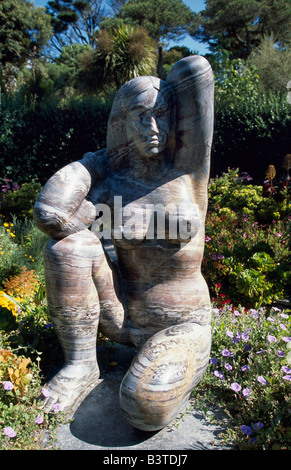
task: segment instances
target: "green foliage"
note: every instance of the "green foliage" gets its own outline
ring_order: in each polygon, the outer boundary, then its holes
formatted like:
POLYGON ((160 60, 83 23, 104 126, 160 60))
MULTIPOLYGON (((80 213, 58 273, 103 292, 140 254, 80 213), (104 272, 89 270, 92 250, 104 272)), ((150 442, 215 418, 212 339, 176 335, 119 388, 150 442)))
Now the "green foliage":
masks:
POLYGON ((249 66, 253 66, 255 67, 260 78, 260 89, 266 93, 270 91, 286 93, 287 84, 291 76, 291 45, 284 47, 278 47, 273 38, 266 36, 262 40, 258 48, 255 49, 247 62, 249 66))
POLYGON ((95 41, 94 37, 98 29, 99 25, 104 13, 104 9, 102 5, 102 0, 71 0, 67 1, 63 0, 54 0, 48 1, 47 8, 47 12, 51 18, 54 31, 53 44, 60 53, 64 46, 80 43, 83 44, 87 44, 93 47, 95 41))
POLYGON ((2 194, 0 201, 0 212, 3 218, 8 220, 12 220, 13 214, 16 218, 24 220, 28 218, 32 219, 33 212, 33 208, 38 195, 42 187, 40 183, 36 181, 29 183, 23 183, 20 188, 15 191, 8 191, 2 194))
POLYGON ((21 67, 27 60, 32 53, 39 53, 43 46, 46 45, 52 34, 52 29, 50 24, 50 20, 41 8, 34 8, 33 3, 25 0, 2 0, 0 3, 0 35, 1 39, 0 46, 0 63, 3 65, 10 63, 21 67))
POLYGON ((19 275, 25 266, 29 270, 34 270, 37 274, 38 278, 43 282, 44 278, 43 259, 42 257, 44 248, 47 241, 48 237, 36 228, 32 220, 17 220, 14 216, 13 222, 0 222, 0 289, 2 289, 5 281, 13 276, 19 275))
POLYGON ((120 88, 125 82, 135 77, 142 75, 151 75, 154 73, 156 62, 155 46, 145 30, 138 28, 125 25, 123 22, 119 22, 118 26, 108 29, 101 29, 96 37, 96 48, 81 58, 83 67, 79 74, 78 81, 78 87, 89 94, 95 93, 99 90, 108 92, 112 88, 116 90, 120 88))
POLYGON ((257 104, 259 93, 259 76, 255 68, 251 67, 250 68, 246 67, 242 59, 231 59, 231 52, 224 50, 220 50, 213 54, 206 56, 209 60, 213 70, 215 81, 215 101, 216 113, 222 109, 234 109, 236 112, 239 108, 241 103, 243 102, 245 106, 251 107, 257 104))
POLYGON ((211 360, 207 371, 199 385, 192 392, 195 408, 213 409, 213 402, 221 409, 227 412, 227 429, 222 439, 225 444, 229 444, 238 450, 248 449, 261 450, 290 449, 291 428, 290 423, 290 393, 291 367, 290 348, 291 316, 274 307, 269 313, 264 309, 246 311, 243 307, 236 308, 226 304, 223 308, 214 308, 213 312, 211 360))
POLYGON ((76 99, 66 103, 61 107, 56 103, 43 103, 35 109, 23 107, 19 108, 11 106, 3 107, 0 111, 0 141, 3 158, 0 162, 0 172, 19 184, 36 179, 43 185, 55 172, 66 164, 75 160, 79 160, 87 151, 94 151, 106 147, 106 128, 113 97, 109 96, 106 100, 95 98, 88 98, 81 101, 76 99))
MULTIPOLYGON (((290 140, 291 108, 286 99, 286 95, 257 93, 253 86, 250 80, 250 88, 245 100, 243 95, 236 100, 230 106, 232 89, 220 92, 215 100, 217 107, 215 117, 214 136, 213 140, 212 155, 211 175, 216 176, 229 167, 239 167, 241 172, 248 172, 255 180, 262 180, 268 165, 274 164, 278 173, 282 172, 283 157, 290 152, 290 140), (228 98, 226 102, 219 98, 224 94, 228 98)), ((234 91, 239 93, 240 84, 234 91)), ((242 87, 249 85, 241 83, 242 87)))
POLYGON ((146 29, 151 37, 157 41, 178 39, 187 32, 187 28, 192 24, 194 15, 190 8, 185 5, 181 0, 169 0, 166 2, 163 0, 128 0, 121 9, 119 15, 124 21, 131 20, 136 24, 146 29))
POLYGON ((237 170, 231 170, 221 177, 211 181, 209 188, 209 210, 206 221, 206 243, 203 270, 211 292, 212 298, 223 303, 229 298, 235 304, 242 304, 249 307, 271 304, 276 300, 282 299, 289 294, 291 282, 290 259, 290 243, 288 231, 288 217, 290 217, 290 203, 286 194, 279 203, 272 198, 263 197, 263 187, 248 185, 249 176, 239 177, 237 170))
POLYGON ((37 403, 41 390, 41 374, 38 365, 22 354, 23 348, 17 347, 12 350, 10 343, 10 336, 0 331, 0 378, 1 382, 0 395, 0 425, 1 429, 0 438, 0 450, 39 450, 52 448, 49 439, 56 427, 64 421, 63 413, 57 413, 50 415, 39 410, 37 403))
POLYGON ((264 0, 207 0, 205 8, 198 15, 199 27, 192 30, 192 36, 200 41, 208 43, 212 46, 229 50, 234 58, 248 58, 254 48, 258 47, 264 35, 270 36, 273 34, 275 41, 283 45, 290 44, 291 38, 290 34, 291 14, 291 8, 289 0, 278 0, 274 1, 264 0))

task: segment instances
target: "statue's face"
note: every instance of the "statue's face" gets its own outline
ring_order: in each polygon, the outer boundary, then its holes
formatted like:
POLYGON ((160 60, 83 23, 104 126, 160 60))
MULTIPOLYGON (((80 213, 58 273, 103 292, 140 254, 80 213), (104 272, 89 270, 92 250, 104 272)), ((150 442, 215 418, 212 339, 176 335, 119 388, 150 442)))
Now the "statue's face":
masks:
POLYGON ((149 158, 156 156, 164 151, 170 134, 171 119, 170 118, 170 109, 163 95, 153 88, 142 93, 137 97, 131 105, 127 118, 126 125, 127 139, 142 156, 149 158))

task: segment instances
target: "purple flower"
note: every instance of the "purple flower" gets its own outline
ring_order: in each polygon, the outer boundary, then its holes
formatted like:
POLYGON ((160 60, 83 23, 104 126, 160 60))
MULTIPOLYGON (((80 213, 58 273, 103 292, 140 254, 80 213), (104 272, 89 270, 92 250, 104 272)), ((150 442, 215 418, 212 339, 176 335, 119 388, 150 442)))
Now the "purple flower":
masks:
POLYGON ((232 338, 233 338, 234 335, 232 334, 234 333, 229 330, 226 330, 226 335, 232 338))
POLYGON ((280 328, 284 330, 287 330, 287 328, 284 324, 280 323, 282 324, 279 324, 280 328))
POLYGON ((249 339, 249 335, 245 333, 244 332, 241 336, 244 341, 247 341, 249 339))
POLYGON ((221 353, 222 353, 223 356, 228 357, 233 357, 233 353, 232 353, 228 350, 227 349, 223 349, 221 353))
POLYGON ((282 377, 284 380, 291 381, 291 375, 287 374, 289 375, 286 375, 282 377))
POLYGON ((242 391, 242 393, 245 398, 249 398, 250 396, 250 389, 248 388, 244 388, 242 391))
POLYGON ((224 366, 228 371, 229 369, 229 371, 233 369, 233 368, 230 364, 226 363, 224 366))
POLYGON ((12 427, 8 426, 9 427, 5 427, 3 430, 4 433, 10 438, 12 438, 16 436, 16 433, 12 427))
POLYGON ((259 382, 264 385, 266 385, 267 382, 266 381, 263 376, 258 376, 257 378, 258 382, 259 382))
POLYGON ((36 424, 42 424, 44 420, 42 415, 39 414, 36 418, 35 421, 36 424))
POLYGON ((250 309, 250 312, 253 318, 259 318, 259 314, 257 310, 253 309, 250 309))
POLYGON ((291 369, 287 366, 282 366, 281 370, 283 370, 281 371, 288 374, 291 373, 291 369))
POLYGON ((244 346, 245 351, 250 351, 251 349, 249 345, 247 344, 245 344, 245 348, 244 346))
POLYGON ((214 371, 214 375, 219 378, 222 379, 224 379, 224 377, 222 373, 218 371, 214 371))
POLYGON ((61 411, 61 406, 59 404, 55 404, 54 406, 53 404, 53 409, 56 414, 58 412, 61 411))
POLYGON ((252 430, 249 426, 243 425, 241 427, 241 431, 245 434, 250 436, 252 434, 252 430))
POLYGON ((286 319, 290 317, 288 315, 284 313, 280 313, 279 316, 286 319))
POLYGON ((245 365, 241 367, 241 370, 244 371, 248 370, 251 368, 247 365, 245 365))
POLYGON ((44 397, 47 398, 51 395, 50 394, 48 390, 44 388, 42 388, 41 392, 44 397))
POLYGON ((241 387, 238 383, 234 382, 236 383, 232 383, 231 386, 230 386, 233 391, 238 392, 241 390, 241 387))
POLYGON ((291 341, 291 337, 281 337, 281 339, 285 342, 290 342, 291 341))
POLYGON ((268 333, 267 338, 269 342, 276 342, 277 342, 276 336, 275 338, 273 335, 269 335, 268 333))
POLYGON ((264 425, 263 423, 259 421, 259 422, 256 423, 252 426, 254 430, 257 430, 265 426, 264 425))
POLYGON ((279 350, 278 349, 277 354, 279 357, 284 357, 285 355, 283 351, 279 350))
POLYGON ((211 358, 210 361, 211 364, 217 364, 218 363, 218 359, 216 358, 211 358))
POLYGON ((8 391, 13 390, 14 387, 11 381, 3 381, 2 383, 4 390, 8 391))

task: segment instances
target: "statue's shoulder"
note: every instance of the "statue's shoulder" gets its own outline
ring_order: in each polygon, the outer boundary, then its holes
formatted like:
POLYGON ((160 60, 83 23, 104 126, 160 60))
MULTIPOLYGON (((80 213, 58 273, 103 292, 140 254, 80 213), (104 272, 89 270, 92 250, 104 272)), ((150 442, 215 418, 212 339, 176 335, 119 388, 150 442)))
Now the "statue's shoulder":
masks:
POLYGON ((87 152, 87 153, 83 155, 82 160, 81 158, 80 163, 84 165, 90 173, 92 177, 94 177, 98 179, 103 179, 106 175, 106 169, 107 151, 106 149, 102 149, 95 152, 87 152))

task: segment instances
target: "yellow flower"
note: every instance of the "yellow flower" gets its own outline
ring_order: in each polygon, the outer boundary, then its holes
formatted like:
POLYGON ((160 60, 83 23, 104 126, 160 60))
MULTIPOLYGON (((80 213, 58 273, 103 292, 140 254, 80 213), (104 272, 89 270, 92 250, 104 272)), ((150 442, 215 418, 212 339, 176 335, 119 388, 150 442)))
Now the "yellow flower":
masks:
POLYGON ((9 225, 6 221, 3 225, 5 227, 9 227, 9 225))
POLYGON ((11 232, 10 231, 10 236, 15 237, 15 234, 11 232))

